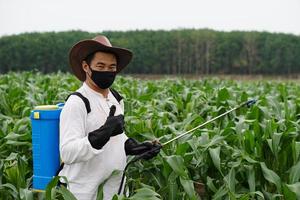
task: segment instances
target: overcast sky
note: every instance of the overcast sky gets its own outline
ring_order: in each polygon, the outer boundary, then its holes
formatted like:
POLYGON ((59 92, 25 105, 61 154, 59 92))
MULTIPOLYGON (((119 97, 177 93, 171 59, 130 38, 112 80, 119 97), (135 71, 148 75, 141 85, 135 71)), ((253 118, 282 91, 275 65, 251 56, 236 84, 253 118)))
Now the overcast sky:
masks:
POLYGON ((290 33, 300 35, 300 0, 147 0, 82 0, 0 0, 0 36, 37 31, 52 31, 83 30, 93 32, 100 32, 104 30, 166 29, 167 30, 179 28, 208 28, 227 31, 236 30, 251 30, 290 33))

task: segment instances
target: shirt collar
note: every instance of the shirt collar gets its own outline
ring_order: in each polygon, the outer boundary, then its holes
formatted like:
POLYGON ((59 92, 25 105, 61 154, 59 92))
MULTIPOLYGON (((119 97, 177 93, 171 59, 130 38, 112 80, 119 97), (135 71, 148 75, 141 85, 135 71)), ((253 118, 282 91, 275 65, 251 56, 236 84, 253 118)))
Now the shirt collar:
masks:
MULTIPOLYGON (((97 96, 101 96, 99 97, 106 99, 103 95, 104 94, 98 93, 100 92, 97 92, 88 86, 86 82, 83 82, 83 87, 87 92, 97 96)), ((110 92, 109 90, 108 97, 110 92)))

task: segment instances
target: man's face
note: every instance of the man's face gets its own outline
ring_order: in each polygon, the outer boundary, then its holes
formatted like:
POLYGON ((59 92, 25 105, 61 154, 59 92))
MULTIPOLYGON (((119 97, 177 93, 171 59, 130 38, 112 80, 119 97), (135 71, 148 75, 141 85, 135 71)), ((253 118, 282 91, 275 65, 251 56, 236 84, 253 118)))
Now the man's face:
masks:
POLYGON ((114 54, 102 52, 96 52, 94 55, 93 59, 92 59, 90 64, 90 68, 97 71, 108 71, 115 72, 117 69, 117 62, 116 57, 114 54))
POLYGON ((92 74, 92 73, 91 69, 96 71, 105 72, 116 72, 117 70, 117 60, 115 55, 110 53, 102 52, 96 52, 93 57, 89 64, 85 61, 82 62, 82 65, 83 69, 86 73, 86 81, 95 87, 97 87, 97 86, 91 78, 92 74))

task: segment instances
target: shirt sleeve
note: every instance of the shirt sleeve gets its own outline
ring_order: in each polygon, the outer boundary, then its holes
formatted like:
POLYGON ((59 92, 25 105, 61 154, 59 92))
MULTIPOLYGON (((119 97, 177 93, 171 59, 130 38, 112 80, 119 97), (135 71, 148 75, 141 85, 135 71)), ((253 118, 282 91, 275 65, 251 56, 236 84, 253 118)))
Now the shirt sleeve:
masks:
POLYGON ((103 149, 97 150, 92 147, 85 132, 86 121, 87 117, 87 113, 84 102, 78 97, 72 94, 68 99, 63 108, 60 115, 60 151, 61 159, 64 163, 69 164, 86 161, 103 152, 103 149))

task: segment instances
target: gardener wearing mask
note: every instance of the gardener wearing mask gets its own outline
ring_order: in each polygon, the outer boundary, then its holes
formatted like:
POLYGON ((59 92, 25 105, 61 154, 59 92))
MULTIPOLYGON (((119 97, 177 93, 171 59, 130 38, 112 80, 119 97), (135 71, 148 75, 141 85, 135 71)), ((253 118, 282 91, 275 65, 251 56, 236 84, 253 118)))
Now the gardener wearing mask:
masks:
POLYGON ((61 158, 64 163, 63 169, 59 172, 59 176, 66 176, 69 182, 69 189, 75 196, 79 200, 95 200, 97 191, 99 185, 104 183, 103 191, 104 199, 111 199, 118 191, 121 179, 121 173, 115 174, 115 170, 124 170, 126 163, 126 155, 139 155, 146 152, 144 159, 150 159, 158 154, 161 146, 154 142, 148 142, 140 143, 126 136, 124 130, 124 104, 121 96, 115 90, 109 89, 113 83, 117 74, 131 61, 132 56, 132 52, 123 48, 113 47, 105 36, 98 36, 93 39, 80 41, 72 47, 69 57, 70 64, 75 75, 83 83, 81 87, 67 99, 60 116, 60 150, 61 158))

